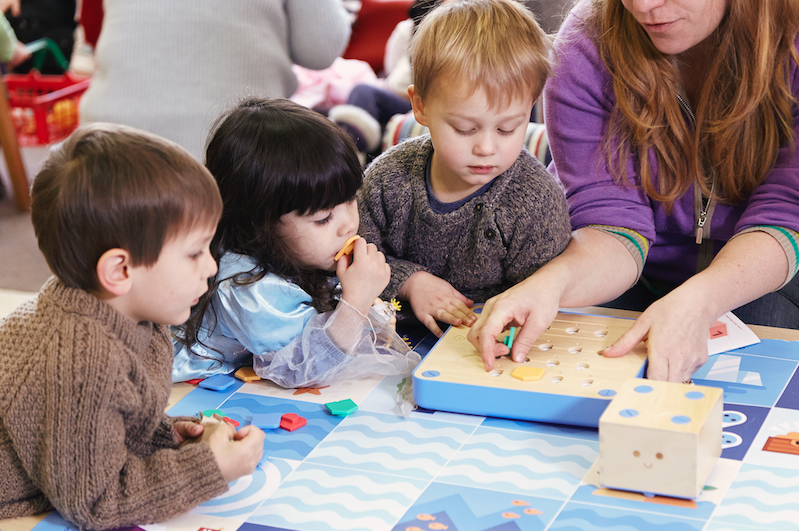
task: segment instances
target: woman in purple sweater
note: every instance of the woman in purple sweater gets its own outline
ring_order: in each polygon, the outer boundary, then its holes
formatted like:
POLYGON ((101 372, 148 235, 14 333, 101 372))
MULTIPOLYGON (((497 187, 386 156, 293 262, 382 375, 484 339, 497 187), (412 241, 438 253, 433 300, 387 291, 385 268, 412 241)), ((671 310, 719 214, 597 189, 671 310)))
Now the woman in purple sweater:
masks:
POLYGON ((610 302, 609 306, 645 311, 626 334, 604 352, 606 356, 622 356, 643 339, 648 342, 650 378, 685 382, 707 359, 708 327, 730 309, 747 323, 799 328, 799 280, 796 276, 799 235, 799 148, 795 141, 799 126, 797 48, 799 0, 595 0, 582 2, 573 9, 558 34, 556 71, 544 91, 546 120, 553 160, 550 169, 565 186, 570 209, 574 239, 563 253, 519 285, 490 300, 468 338, 481 349, 486 367, 509 350, 494 339, 508 323, 524 325, 513 344, 513 358, 522 358, 561 308, 610 302))

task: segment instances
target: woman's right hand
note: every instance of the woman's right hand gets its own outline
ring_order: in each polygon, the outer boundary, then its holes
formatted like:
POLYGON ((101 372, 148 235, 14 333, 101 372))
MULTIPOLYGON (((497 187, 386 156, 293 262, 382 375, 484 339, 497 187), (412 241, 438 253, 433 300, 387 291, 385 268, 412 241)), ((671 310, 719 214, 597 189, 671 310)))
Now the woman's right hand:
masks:
POLYGON ((496 339, 508 326, 521 326, 514 339, 512 349, 512 358, 517 362, 523 360, 538 338, 550 325, 558 313, 559 307, 560 293, 549 288, 548 283, 541 283, 535 274, 523 282, 488 300, 482 310, 476 323, 472 325, 467 338, 482 354, 482 358, 487 371, 493 369, 495 358, 508 354, 509 348, 496 339))
POLYGON ((342 299, 354 307, 364 315, 368 314, 373 302, 383 292, 390 280, 391 270, 383 253, 379 251, 374 244, 368 244, 361 238, 355 241, 352 255, 345 255, 337 263, 336 273, 342 287, 342 299))
POLYGON ((246 426, 237 431, 234 427, 226 422, 222 422, 208 438, 207 441, 226 482, 230 483, 240 477, 252 474, 263 456, 263 444, 266 436, 262 430, 254 426, 246 426))

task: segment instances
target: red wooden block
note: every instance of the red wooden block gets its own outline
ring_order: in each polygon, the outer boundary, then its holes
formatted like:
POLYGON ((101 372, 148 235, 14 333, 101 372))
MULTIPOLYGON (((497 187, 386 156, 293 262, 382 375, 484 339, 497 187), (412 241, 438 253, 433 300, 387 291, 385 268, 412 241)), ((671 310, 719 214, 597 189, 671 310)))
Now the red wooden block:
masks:
POLYGON ((194 385, 200 384, 199 383, 205 379, 202 378, 199 378, 195 379, 187 380, 186 383, 194 385))
POLYGON ((307 421, 305 418, 298 415, 294 413, 288 413, 281 416, 280 427, 288 431, 293 431, 298 428, 306 425, 307 421))

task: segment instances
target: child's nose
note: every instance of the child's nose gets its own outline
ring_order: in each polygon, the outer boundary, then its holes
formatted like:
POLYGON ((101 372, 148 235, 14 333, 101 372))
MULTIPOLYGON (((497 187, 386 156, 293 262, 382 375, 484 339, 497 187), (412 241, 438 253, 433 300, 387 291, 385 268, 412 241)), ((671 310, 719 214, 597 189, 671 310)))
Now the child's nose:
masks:
POLYGON ((206 260, 206 265, 205 274, 206 278, 209 278, 216 274, 218 269, 217 264, 213 257, 212 257, 210 253, 205 254, 206 260))
POLYGON ((360 218, 359 217, 359 211, 356 204, 347 205, 343 221, 339 228, 339 235, 344 236, 353 234, 358 231, 360 218))
POLYGON ((478 135, 473 151, 475 155, 482 156, 492 155, 495 151, 496 143, 493 135, 487 131, 478 135))
POLYGON ((346 220, 342 224, 340 228, 340 233, 342 236, 346 235, 350 235, 358 230, 359 222, 358 216, 348 215, 346 220))

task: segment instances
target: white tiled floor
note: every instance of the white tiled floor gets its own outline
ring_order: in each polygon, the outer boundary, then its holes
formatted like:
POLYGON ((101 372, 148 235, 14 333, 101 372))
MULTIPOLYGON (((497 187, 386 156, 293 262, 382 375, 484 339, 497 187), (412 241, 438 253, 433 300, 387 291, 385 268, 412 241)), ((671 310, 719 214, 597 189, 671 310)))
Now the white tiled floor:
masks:
POLYGON ((35 296, 36 293, 11 290, 6 290, 0 289, 0 318, 4 317, 18 306, 35 296))

